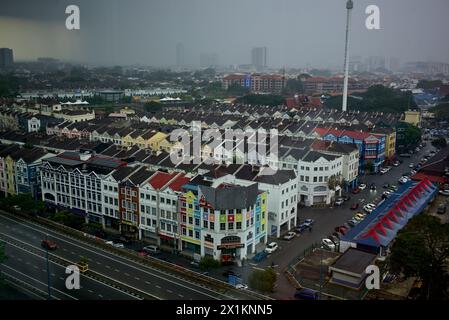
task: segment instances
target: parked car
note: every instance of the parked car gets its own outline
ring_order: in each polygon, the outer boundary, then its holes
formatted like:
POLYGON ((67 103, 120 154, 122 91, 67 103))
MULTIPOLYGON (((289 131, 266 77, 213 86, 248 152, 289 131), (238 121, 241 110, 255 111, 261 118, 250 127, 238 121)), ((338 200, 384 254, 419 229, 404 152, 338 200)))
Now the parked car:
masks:
POLYGON ((354 217, 354 220, 358 221, 362 221, 366 216, 366 215, 361 213, 357 213, 354 217))
POLYGON ((360 184, 358 188, 361 190, 367 189, 366 188, 366 184, 360 184))
POLYGON ((270 243, 266 246, 265 251, 266 252, 269 254, 273 253, 274 252, 278 249, 278 244, 276 242, 272 242, 270 243))
POLYGON ((339 226, 335 228, 335 231, 341 233, 343 235, 345 235, 347 233, 348 229, 346 227, 342 226, 339 226))
POLYGON ((384 189, 390 188, 390 184, 389 183, 385 183, 383 186, 384 189))
POLYGON ((310 219, 305 219, 303 224, 307 226, 312 226, 314 223, 314 219, 312 219, 308 218, 310 219))
POLYGON ((331 234, 339 239, 342 239, 340 238, 344 235, 340 232, 337 231, 331 234))
POLYGON ((368 204, 363 207, 364 211, 368 212, 369 213, 373 212, 375 208, 376 208, 374 204, 368 204))
POLYGON ((337 206, 341 206, 344 202, 344 199, 342 198, 338 198, 335 202, 336 207, 337 206))
POLYGON ((410 163, 409 166, 409 168, 413 168, 414 167, 414 163, 410 163))
POLYGON ((235 289, 244 290, 248 289, 248 286, 245 284, 240 283, 235 286, 237 288, 235 289))
POLYGON ((395 161, 394 163, 393 161, 393 166, 397 167, 401 164, 400 163, 399 161, 395 161))
POLYGON ((304 232, 306 230, 310 228, 310 226, 303 223, 304 224, 301 224, 297 226, 295 231, 300 234, 304 232))
POLYGON ((361 189, 357 187, 358 188, 353 189, 352 192, 353 194, 357 194, 360 193, 361 189))
POLYGON ((50 240, 44 239, 43 241, 42 239, 41 246, 44 248, 48 250, 56 250, 58 247, 58 245, 54 242, 50 240))
POLYGON ((160 251, 158 247, 154 245, 147 245, 149 246, 145 246, 142 250, 142 251, 146 252, 146 253, 151 255, 155 255, 160 253, 160 251))
POLYGON ((444 196, 449 196, 449 190, 440 190, 439 193, 440 194, 444 196))
POLYGON ((358 209, 359 205, 359 203, 358 202, 354 202, 351 206, 350 208, 351 210, 355 210, 358 209))
POLYGON ((383 168, 380 170, 380 174, 384 174, 388 172, 389 170, 385 168, 383 168))
POLYGON ((322 243, 325 248, 331 250, 335 250, 335 244, 330 239, 324 238, 323 240, 322 238, 322 243))
POLYGON ((334 235, 330 235, 329 238, 336 246, 339 245, 340 240, 339 239, 338 237, 334 235))
POLYGON ((300 288, 302 289, 297 289, 294 295, 294 298, 304 300, 319 300, 319 292, 314 290, 305 288, 300 288))
POLYGON ((350 220, 349 219, 347 223, 352 227, 355 227, 360 221, 357 220, 353 218, 350 220))
POLYGON ((296 234, 293 232, 289 232, 285 235, 284 235, 283 239, 286 240, 290 240, 294 238, 296 234))
POLYGON ((113 246, 116 248, 125 248, 124 244, 122 243, 113 243, 113 246))

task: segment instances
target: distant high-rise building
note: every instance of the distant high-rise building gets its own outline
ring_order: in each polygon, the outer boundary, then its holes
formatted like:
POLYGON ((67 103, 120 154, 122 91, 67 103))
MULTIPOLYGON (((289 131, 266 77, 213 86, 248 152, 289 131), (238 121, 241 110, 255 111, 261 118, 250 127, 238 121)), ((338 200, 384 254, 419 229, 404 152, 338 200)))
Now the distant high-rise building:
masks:
POLYGON ((185 52, 183 43, 177 43, 176 48, 176 65, 179 66, 184 66, 185 64, 185 52))
POLYGON ((218 64, 218 55, 215 53, 204 53, 200 55, 200 66, 204 68, 212 67, 216 67, 218 64))
POLYGON ((7 68, 12 66, 14 62, 13 55, 13 50, 9 48, 0 48, 0 68, 7 68))
POLYGON ((386 64, 385 57, 379 56, 369 56, 366 61, 367 71, 372 72, 374 72, 380 70, 385 70, 386 68, 386 64))
POLYGON ((362 57, 360 56, 353 56, 349 58, 349 71, 352 72, 360 72, 364 71, 364 65, 362 61, 362 57))
POLYGON ((389 62, 389 70, 392 71, 396 71, 400 69, 400 62, 399 58, 395 57, 390 57, 389 62))
POLYGON ((265 47, 256 47, 252 49, 251 55, 251 59, 252 65, 257 68, 256 69, 260 70, 267 67, 267 48, 265 47))

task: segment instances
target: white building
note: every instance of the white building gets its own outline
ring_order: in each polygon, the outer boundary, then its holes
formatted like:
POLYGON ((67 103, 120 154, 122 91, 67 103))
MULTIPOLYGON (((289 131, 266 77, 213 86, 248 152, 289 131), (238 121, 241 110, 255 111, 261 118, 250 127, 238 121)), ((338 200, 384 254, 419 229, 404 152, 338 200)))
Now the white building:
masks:
POLYGON ((343 177, 343 157, 306 149, 282 148, 282 156, 280 156, 280 168, 285 169, 293 169, 297 173, 298 189, 298 202, 302 203, 307 206, 322 204, 330 204, 337 194, 341 194, 341 184, 343 177))
POLYGON ((88 221, 102 224, 104 227, 103 210, 104 200, 102 196, 102 178, 117 168, 126 164, 116 159, 105 157, 93 156, 90 154, 81 154, 73 152, 65 152, 57 156, 45 159, 42 166, 41 175, 42 199, 48 204, 52 205, 57 208, 65 208, 84 217, 88 221))
POLYGON ((268 229, 267 228, 268 235, 279 237, 284 233, 290 230, 296 226, 297 218, 298 188, 297 176, 293 170, 279 170, 272 174, 268 174, 269 168, 264 168, 260 171, 249 165, 243 165, 240 169, 233 174, 229 174, 214 180, 214 185, 224 182, 233 183, 237 185, 247 186, 257 182, 259 190, 265 191, 267 195, 268 229))

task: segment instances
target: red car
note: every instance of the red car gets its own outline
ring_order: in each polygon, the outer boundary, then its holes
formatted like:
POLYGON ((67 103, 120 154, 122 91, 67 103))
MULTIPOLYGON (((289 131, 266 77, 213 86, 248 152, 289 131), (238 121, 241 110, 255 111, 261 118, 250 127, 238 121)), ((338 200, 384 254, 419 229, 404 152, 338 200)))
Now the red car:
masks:
POLYGON ((343 226, 338 226, 340 227, 336 227, 335 230, 335 231, 340 233, 344 235, 346 234, 348 230, 347 228, 343 226))
POLYGON ((48 240, 42 240, 41 245, 44 248, 48 250, 56 250, 58 247, 56 243, 52 241, 48 240))
POLYGON ((361 190, 358 188, 356 188, 351 191, 353 192, 351 193, 356 194, 360 193, 361 190))
POLYGON ((359 203, 355 202, 355 204, 354 202, 350 208, 351 210, 355 210, 358 209, 359 205, 359 203))

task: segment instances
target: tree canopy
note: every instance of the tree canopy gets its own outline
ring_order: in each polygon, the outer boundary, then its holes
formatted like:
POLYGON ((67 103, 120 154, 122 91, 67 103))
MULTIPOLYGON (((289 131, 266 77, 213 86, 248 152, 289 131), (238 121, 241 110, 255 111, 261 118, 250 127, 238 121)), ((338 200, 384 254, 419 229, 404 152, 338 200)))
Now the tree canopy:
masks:
POLYGON ((432 140, 431 144, 435 147, 441 149, 447 146, 447 142, 445 138, 441 136, 442 137, 438 137, 432 140))
POLYGON ((235 102, 239 103, 257 105, 265 105, 272 106, 281 105, 285 102, 283 97, 279 95, 266 94, 250 94, 239 98, 235 100, 237 101, 235 102))
POLYGON ((419 80, 418 85, 417 83, 417 88, 428 89, 432 89, 440 87, 442 85, 442 81, 440 80, 419 80))
MULTIPOLYGON (((403 92, 385 87, 381 85, 371 86, 365 93, 359 94, 360 100, 353 97, 348 97, 348 110, 357 110, 371 112, 380 112, 401 113, 411 108, 416 108, 416 104, 413 99, 411 92, 403 92)), ((325 103, 325 106, 329 108, 337 109, 341 108, 342 100, 342 96, 337 96, 329 98, 325 103)))
POLYGON ((438 218, 426 214, 422 214, 411 219, 405 228, 400 231, 391 249, 389 260, 392 272, 401 272, 407 277, 415 276, 420 277, 423 281, 423 286, 421 292, 421 298, 428 299, 448 299, 448 293, 449 277, 446 262, 449 257, 449 224, 442 224, 438 218))
POLYGON ((274 290, 274 286, 277 278, 277 274, 273 268, 268 268, 264 270, 254 270, 249 279, 249 284, 251 288, 265 292, 271 292, 274 290))
POLYGON ((435 113, 435 118, 441 121, 449 121, 449 102, 443 102, 445 103, 440 103, 440 104, 434 107, 429 109, 429 111, 435 113))

